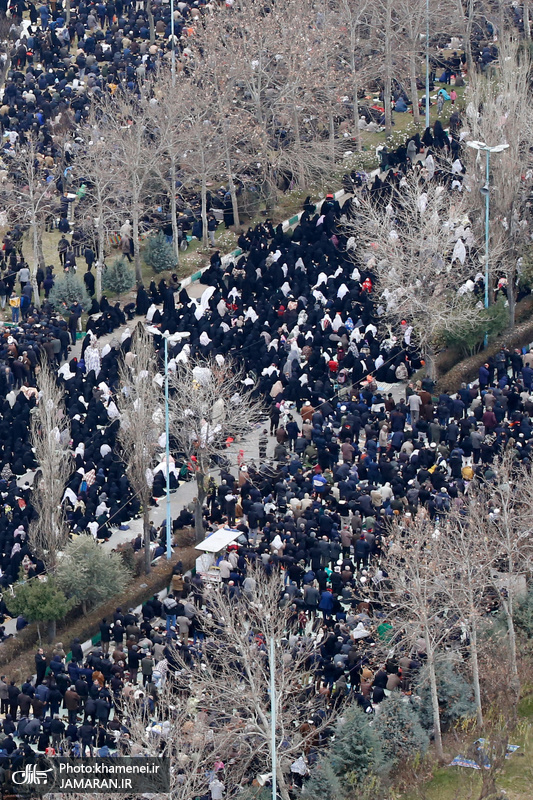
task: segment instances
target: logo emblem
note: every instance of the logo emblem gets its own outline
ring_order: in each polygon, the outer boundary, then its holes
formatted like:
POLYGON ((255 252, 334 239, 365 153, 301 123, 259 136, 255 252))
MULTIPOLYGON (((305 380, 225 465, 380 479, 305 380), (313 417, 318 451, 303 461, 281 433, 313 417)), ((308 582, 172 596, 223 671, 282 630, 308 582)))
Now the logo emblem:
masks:
POLYGON ((37 764, 26 764, 25 769, 13 773, 12 780, 16 785, 26 785, 43 786, 48 783, 48 773, 52 773, 54 772, 53 768, 43 770, 39 770, 37 764))

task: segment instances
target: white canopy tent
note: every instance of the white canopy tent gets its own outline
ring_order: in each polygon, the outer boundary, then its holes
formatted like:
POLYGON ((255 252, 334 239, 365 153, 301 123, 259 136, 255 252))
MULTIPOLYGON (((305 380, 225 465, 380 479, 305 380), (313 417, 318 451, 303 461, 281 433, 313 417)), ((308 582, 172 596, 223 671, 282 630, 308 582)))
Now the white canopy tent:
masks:
POLYGON ((196 560, 196 572, 206 579, 213 580, 219 580, 218 571, 215 565, 217 555, 223 551, 237 539, 241 534, 239 530, 224 528, 220 528, 212 533, 194 548, 203 552, 196 560))

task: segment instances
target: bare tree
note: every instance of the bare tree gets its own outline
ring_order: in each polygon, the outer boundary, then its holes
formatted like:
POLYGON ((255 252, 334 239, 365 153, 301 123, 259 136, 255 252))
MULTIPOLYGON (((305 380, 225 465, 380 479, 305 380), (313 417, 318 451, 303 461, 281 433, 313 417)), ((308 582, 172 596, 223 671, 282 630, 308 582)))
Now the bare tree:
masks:
POLYGON ((386 569, 388 574, 389 590, 383 593, 390 605, 389 616, 405 634, 404 643, 416 651, 424 653, 428 672, 433 718, 435 747, 438 758, 443 760, 444 756, 442 739, 437 678, 437 665, 444 643, 456 626, 455 619, 447 614, 440 569, 439 536, 434 524, 425 513, 419 513, 406 531, 397 525, 393 530, 393 538, 386 561, 386 569))
POLYGON ((479 488, 479 512, 476 522, 485 534, 484 543, 492 564, 488 580, 499 597, 506 624, 509 649, 509 660, 511 676, 510 687, 517 703, 519 698, 520 684, 514 616, 517 595, 520 591, 520 580, 531 571, 533 552, 531 535, 533 523, 533 477, 530 471, 514 463, 512 452, 506 452, 493 467, 496 474, 495 479, 479 488))
POLYGON ((102 295, 102 273, 105 262, 109 231, 120 228, 118 199, 117 192, 119 180, 117 173, 118 163, 109 146, 107 139, 106 117, 98 114, 93 111, 91 117, 86 126, 79 128, 78 135, 83 139, 83 144, 77 151, 74 164, 77 175, 84 181, 87 188, 85 202, 91 205, 92 223, 96 233, 96 295, 99 302, 102 295))
POLYGON ((32 522, 29 532, 29 540, 33 551, 44 560, 48 569, 53 570, 56 564, 58 551, 62 550, 68 539, 68 533, 62 501, 66 483, 72 471, 71 455, 69 451, 70 435, 70 426, 63 400, 63 392, 58 384, 56 376, 44 358, 38 377, 39 398, 31 417, 31 440, 36 460, 39 466, 34 481, 32 493, 33 503, 38 512, 38 519, 32 522))
POLYGON ((348 88, 352 99, 354 135, 358 152, 362 150, 362 141, 359 126, 358 97, 364 76, 365 52, 369 42, 362 38, 362 26, 365 16, 368 12, 368 4, 366 0, 362 0, 355 4, 348 0, 339 0, 339 17, 348 34, 344 39, 343 58, 347 63, 349 68, 347 72, 348 88))
POLYGON ((195 512, 195 530, 199 542, 204 536, 202 511, 210 468, 226 456, 229 440, 242 439, 263 416, 262 403, 244 382, 246 376, 242 368, 228 361, 221 363, 214 358, 181 361, 171 375, 170 420, 171 434, 175 439, 179 448, 194 468, 197 486, 197 498, 195 512))
POLYGON ((45 168, 38 139, 28 134, 23 142, 17 142, 14 149, 4 154, 9 167, 11 181, 3 185, 8 194, 5 201, 19 221, 30 226, 33 255, 33 262, 31 272, 31 282, 33 290, 33 302, 37 308, 41 307, 37 281, 37 272, 40 266, 43 270, 45 266, 42 245, 42 239, 47 218, 55 208, 58 200, 54 197, 55 187, 54 180, 58 168, 45 168))
MULTIPOLYGON (((227 753, 227 740, 233 738, 234 760, 226 763, 225 777, 229 792, 248 774, 247 784, 257 775, 269 775, 275 762, 278 791, 283 800, 289 800, 288 777, 291 763, 320 735, 320 731, 332 723, 336 712, 327 710, 321 694, 306 690, 311 676, 307 662, 312 650, 311 640, 297 636, 289 643, 291 629, 289 624, 293 609, 280 601, 283 595, 282 577, 277 571, 270 579, 261 568, 247 570, 248 584, 240 598, 233 597, 224 584, 219 584, 211 589, 207 598, 210 617, 203 615, 202 620, 206 627, 206 640, 203 647, 204 657, 202 666, 184 661, 177 647, 174 658, 180 668, 174 681, 189 701, 189 707, 195 707, 197 701, 211 719, 216 719, 219 731, 213 730, 213 752, 218 755, 216 748, 220 736, 227 753), (272 677, 276 726, 273 743, 270 688, 272 677), (306 697, 305 716, 302 716, 302 696, 306 697), (314 712, 326 711, 320 722, 314 712), (274 662, 270 661, 272 642, 274 646, 274 662), (314 721, 311 725, 305 724, 310 718, 314 721)), ((203 736, 205 728, 199 727, 199 735, 203 736)))
POLYGON ((160 449, 159 439, 163 429, 163 418, 159 385, 154 379, 157 373, 156 361, 151 340, 143 327, 139 324, 132 335, 131 352, 134 356, 130 367, 124 360, 119 369, 120 390, 117 394, 117 403, 120 413, 120 425, 118 436, 128 478, 142 506, 145 558, 145 572, 149 574, 151 565, 150 544, 149 508, 152 496, 153 471, 156 455, 160 449))
MULTIPOLYGON (((492 286, 496 281, 496 276, 505 275, 510 327, 514 327, 520 265, 520 258, 530 244, 529 228, 531 223, 529 201, 533 180, 531 149, 533 141, 533 121, 531 80, 531 56, 528 49, 504 34, 499 41, 499 68, 493 77, 477 72, 472 73, 466 94, 468 124, 473 139, 484 143, 490 147, 507 143, 507 149, 491 155, 489 180, 491 218, 489 248, 489 264, 492 286)), ((468 169, 478 189, 486 184, 486 154, 467 147, 468 169)), ((480 234, 484 234, 484 197, 478 192, 472 192, 472 200, 478 211, 476 217, 480 234)))
POLYGON ((476 488, 471 487, 466 499, 466 505, 455 508, 439 522, 436 534, 438 541, 434 549, 434 556, 438 562, 438 572, 441 578, 441 588, 443 597, 448 597, 453 607, 461 616, 461 623, 469 636, 469 654, 476 707, 477 726, 482 727, 484 723, 481 694, 480 669, 480 643, 478 635, 480 630, 484 625, 484 593, 490 583, 490 571, 492 564, 492 557, 484 545, 485 529, 479 524, 485 513, 482 504, 486 498, 480 497, 476 488))
POLYGON ((115 194, 122 199, 122 209, 131 217, 136 279, 141 282, 142 277, 139 238, 142 215, 149 205, 155 187, 160 185, 158 170, 160 154, 160 140, 154 130, 152 122, 147 112, 147 100, 143 97, 139 101, 124 94, 116 94, 111 98, 103 99, 97 113, 102 114, 102 124, 106 122, 102 132, 110 152, 110 156, 118 166, 114 173, 116 180, 115 194))
POLYGON ((396 323, 405 318, 413 327, 430 376, 435 375, 434 356, 436 344, 445 333, 465 324, 465 315, 472 328, 478 323, 483 310, 469 301, 457 290, 470 277, 472 272, 463 246, 464 258, 454 259, 454 229, 464 232, 464 219, 466 212, 461 195, 448 193, 444 188, 431 182, 426 183, 412 176, 403 180, 398 188, 393 188, 389 205, 385 208, 373 204, 371 197, 364 202, 360 215, 351 227, 354 235, 360 238, 367 249, 364 257, 373 265, 377 280, 377 291, 382 303, 384 317, 396 323))

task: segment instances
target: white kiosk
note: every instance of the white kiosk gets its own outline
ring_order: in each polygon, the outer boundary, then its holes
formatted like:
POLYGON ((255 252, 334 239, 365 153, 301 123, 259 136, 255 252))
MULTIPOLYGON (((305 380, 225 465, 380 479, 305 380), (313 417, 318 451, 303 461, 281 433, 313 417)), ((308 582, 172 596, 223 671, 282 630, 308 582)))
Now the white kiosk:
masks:
POLYGON ((215 564, 218 556, 224 550, 241 536, 242 532, 234 529, 224 528, 220 528, 208 536, 205 540, 195 546, 194 548, 203 552, 196 560, 196 571, 205 581, 220 581, 219 571, 215 564))

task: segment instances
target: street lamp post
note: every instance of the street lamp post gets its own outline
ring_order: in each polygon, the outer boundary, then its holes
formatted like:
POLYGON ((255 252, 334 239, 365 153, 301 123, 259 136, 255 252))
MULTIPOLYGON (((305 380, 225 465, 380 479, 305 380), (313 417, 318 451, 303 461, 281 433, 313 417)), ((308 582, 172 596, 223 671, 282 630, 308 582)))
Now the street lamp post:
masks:
POLYGON ((166 555, 167 559, 171 559, 171 517, 170 494, 170 457, 169 434, 169 388, 168 384, 169 380, 168 369, 168 336, 164 336, 164 344, 165 394, 165 447, 166 469, 166 555))
MULTIPOLYGON (((481 190, 482 195, 485 197, 485 265, 484 288, 484 305, 487 310, 489 306, 489 245, 490 223, 490 153, 499 153, 507 149, 510 145, 506 144, 496 145, 492 147, 483 142, 477 141, 469 141, 465 144, 478 152, 484 151, 486 155, 485 183, 481 190)), ((486 332, 484 343, 486 348, 488 341, 488 335, 486 332)))
POLYGON ((429 88, 430 84, 429 77, 429 0, 426 0, 426 35, 425 50, 426 62, 425 101, 425 124, 426 130, 430 125, 429 94, 429 88))
POLYGON ((163 332, 153 326, 147 326, 146 329, 149 333, 162 336, 164 340, 164 395, 165 417, 165 448, 166 470, 166 555, 167 559, 171 559, 172 553, 171 540, 172 536, 171 529, 172 525, 171 520, 170 485, 170 453, 169 430, 169 380, 168 357, 168 343, 176 340, 176 335, 171 335, 167 331, 163 332))
POLYGON ((271 740, 272 762, 272 800, 277 800, 277 771, 276 740, 276 705, 275 682, 275 644, 274 639, 272 636, 269 643, 270 649, 269 665, 270 669, 270 692, 271 714, 271 740))
POLYGON ((174 30, 175 32, 174 21, 174 0, 170 0, 171 20, 171 65, 172 85, 175 86, 176 68, 175 45, 174 30))

